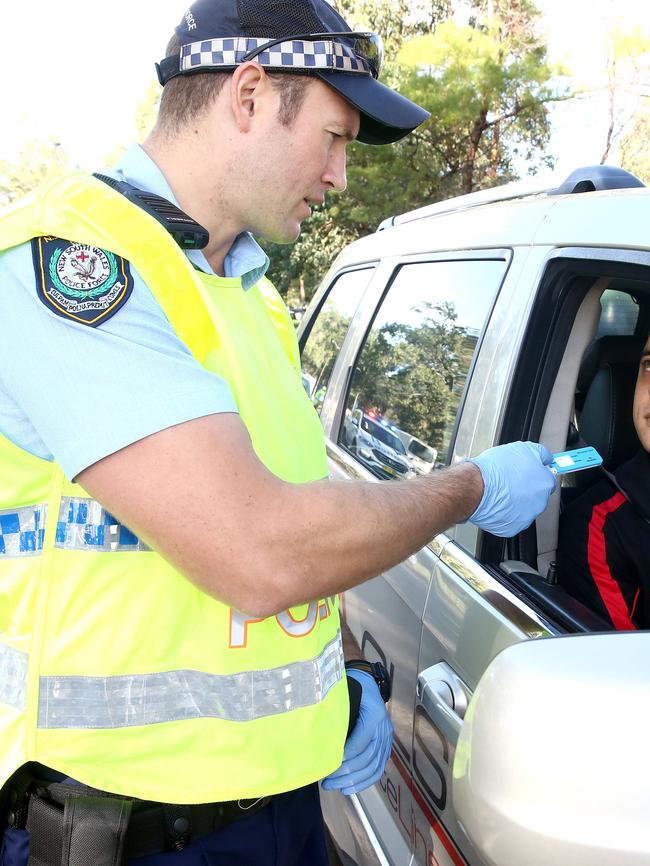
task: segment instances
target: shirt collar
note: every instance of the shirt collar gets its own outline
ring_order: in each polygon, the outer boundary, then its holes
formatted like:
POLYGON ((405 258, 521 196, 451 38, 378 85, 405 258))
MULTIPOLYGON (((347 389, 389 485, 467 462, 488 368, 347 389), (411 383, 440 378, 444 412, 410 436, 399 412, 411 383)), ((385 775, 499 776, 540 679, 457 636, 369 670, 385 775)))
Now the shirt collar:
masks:
MULTIPOLYGON (((129 148, 113 170, 107 173, 116 179, 125 181, 147 192, 158 195, 178 206, 178 203, 162 172, 141 146, 136 144, 129 148)), ((224 259, 224 273, 226 277, 241 278, 243 288, 247 290, 257 283, 265 274, 270 264, 269 259, 250 233, 244 232, 238 236, 224 259)), ((204 273, 215 275, 214 271, 201 250, 185 251, 193 265, 204 273)))

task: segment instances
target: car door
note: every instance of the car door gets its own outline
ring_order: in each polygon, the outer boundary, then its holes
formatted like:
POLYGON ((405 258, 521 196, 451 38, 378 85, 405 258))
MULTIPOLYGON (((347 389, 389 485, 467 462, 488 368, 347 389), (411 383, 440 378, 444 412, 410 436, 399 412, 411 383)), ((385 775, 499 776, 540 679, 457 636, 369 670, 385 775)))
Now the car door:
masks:
POLYGON ((489 662, 504 648, 518 641, 553 633, 551 627, 497 581, 494 576, 456 542, 441 534, 436 540, 438 552, 433 569, 424 617, 417 678, 413 749, 414 819, 414 864, 469 864, 481 866, 484 862, 472 848, 457 822, 452 803, 452 769, 457 740, 470 697, 489 662))
MULTIPOLYGON (((413 866, 484 866, 484 861, 472 847, 456 820, 451 796, 453 763, 458 735, 470 696, 491 660, 503 648, 522 639, 553 633, 554 626, 508 589, 478 560, 479 535, 473 524, 460 524, 439 535, 433 542, 434 559, 423 618, 415 687, 412 759, 413 818, 413 866)), ((442 442, 441 461, 455 462, 496 443, 516 334, 525 319, 538 262, 531 261, 530 250, 519 248, 503 253, 501 268, 494 262, 495 280, 508 264, 507 273, 483 324, 479 293, 471 290, 472 310, 459 319, 467 343, 473 343, 471 367, 453 422, 442 442)))
MULTIPOLYGON (((438 857, 439 863, 465 863, 481 866, 486 862, 472 846, 457 819, 451 794, 456 743, 468 702, 493 658, 503 649, 520 640, 607 628, 591 611, 576 605, 563 586, 555 586, 546 569, 555 564, 560 489, 534 527, 508 542, 479 534, 471 524, 454 527, 437 539, 438 551, 423 619, 414 727, 413 774, 416 825, 436 827, 448 859, 438 857), (549 541, 554 525, 556 542, 549 541)), ((552 450, 564 450, 569 432, 574 388, 584 348, 601 333, 633 334, 640 316, 638 302, 648 291, 647 255, 607 250, 538 247, 516 253, 510 275, 498 297, 457 425, 453 459, 459 459, 502 441, 526 437, 546 442, 552 450)), ((430 864, 423 831, 416 839, 414 864, 430 864)))
MULTIPOLYGON (((383 262, 376 272, 339 357, 324 415, 332 477, 377 480, 417 475, 402 442, 413 436, 436 452, 436 469, 447 463, 456 422, 481 336, 510 261, 508 251, 447 256, 415 256, 383 262), (361 419, 366 419, 365 453, 353 438, 361 419), (398 468, 403 460, 411 467, 407 473, 398 468)), ((439 567, 440 541, 434 542, 384 574, 344 594, 342 612, 362 654, 371 661, 382 660, 390 674, 393 694, 389 707, 395 731, 392 756, 382 781, 353 799, 353 807, 390 864, 408 864, 419 849, 425 850, 426 863, 444 862, 444 835, 440 827, 422 823, 418 801, 421 795, 416 784, 413 743, 422 623, 428 596, 439 567)), ((326 795, 323 799, 326 817, 337 835, 344 836, 343 797, 326 795)), ((347 834, 348 849, 356 863, 374 863, 360 845, 347 834)), ((304 354, 313 353, 308 338, 304 354)))

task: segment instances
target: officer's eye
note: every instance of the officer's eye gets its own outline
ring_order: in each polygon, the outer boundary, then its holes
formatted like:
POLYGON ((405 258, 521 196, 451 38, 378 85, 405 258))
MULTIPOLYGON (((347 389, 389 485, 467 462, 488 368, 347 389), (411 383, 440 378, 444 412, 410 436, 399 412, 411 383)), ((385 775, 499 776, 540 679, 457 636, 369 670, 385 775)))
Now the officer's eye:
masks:
POLYGON ((650 373, 650 358, 646 358, 641 361, 641 366, 643 371, 647 373, 650 373))

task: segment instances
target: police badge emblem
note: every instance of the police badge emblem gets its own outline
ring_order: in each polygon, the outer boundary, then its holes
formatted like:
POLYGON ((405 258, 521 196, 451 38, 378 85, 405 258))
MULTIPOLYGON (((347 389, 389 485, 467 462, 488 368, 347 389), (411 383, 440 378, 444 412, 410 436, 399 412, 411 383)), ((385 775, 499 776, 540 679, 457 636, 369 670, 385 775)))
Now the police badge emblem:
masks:
POLYGON ((100 248, 51 237, 39 237, 32 240, 32 252, 39 299, 50 309, 59 316, 93 327, 112 317, 127 301, 133 289, 133 281, 128 262, 111 252, 100 248))

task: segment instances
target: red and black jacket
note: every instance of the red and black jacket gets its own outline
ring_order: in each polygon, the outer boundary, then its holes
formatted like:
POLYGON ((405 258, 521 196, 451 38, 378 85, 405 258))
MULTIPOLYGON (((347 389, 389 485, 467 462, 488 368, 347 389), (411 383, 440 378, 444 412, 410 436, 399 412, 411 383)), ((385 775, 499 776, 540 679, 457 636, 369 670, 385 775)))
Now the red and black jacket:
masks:
POLYGON ((650 455, 642 449, 636 456, 624 464, 614 473, 616 484, 608 478, 604 478, 571 503, 561 517, 558 556, 558 575, 560 584, 573 596, 584 603, 619 630, 650 629, 650 455))

